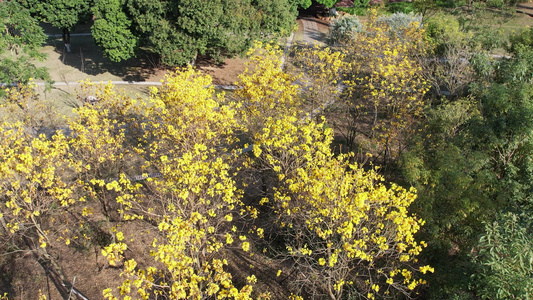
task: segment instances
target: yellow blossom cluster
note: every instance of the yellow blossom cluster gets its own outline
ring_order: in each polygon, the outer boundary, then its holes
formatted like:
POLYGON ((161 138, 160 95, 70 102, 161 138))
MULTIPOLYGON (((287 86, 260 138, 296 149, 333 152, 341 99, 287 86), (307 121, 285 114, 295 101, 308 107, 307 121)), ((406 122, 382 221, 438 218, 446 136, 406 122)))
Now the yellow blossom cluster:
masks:
POLYGON ((282 64, 282 50, 277 46, 256 42, 252 48, 248 51, 249 60, 246 64, 245 71, 240 75, 236 85, 240 87, 234 93, 239 99, 242 106, 242 117, 248 126, 252 131, 262 126, 265 118, 282 114, 294 114, 299 112, 303 101, 299 96, 297 81, 299 77, 283 71, 282 64))
MULTIPOLYGON (((354 164, 349 163, 346 156, 334 156, 330 149, 334 134, 324 124, 299 120, 290 116, 278 120, 268 119, 262 133, 256 135, 255 154, 265 167, 277 174, 280 186, 274 189, 273 199, 264 199, 262 203, 269 203, 278 215, 278 225, 285 230, 288 255, 296 259, 297 268, 302 270, 302 278, 295 281, 319 294, 335 299, 341 298, 344 293, 356 293, 364 297, 367 293, 380 295, 398 293, 413 289, 423 281, 413 278, 414 273, 406 269, 416 265, 416 258, 422 250, 424 243, 415 242, 414 235, 424 222, 409 214, 407 209, 416 197, 414 189, 406 190, 394 184, 386 185, 382 177, 372 170, 366 171, 354 164), (312 277, 321 278, 321 284, 307 280, 312 277), (368 282, 364 287, 355 283, 368 282), (394 277, 390 273, 402 275, 394 277), (341 270, 354 270, 349 272, 341 270)), ((427 265, 419 270, 424 273, 430 269, 427 265)))
POLYGON ((368 21, 364 25, 364 33, 357 34, 343 49, 347 62, 346 73, 347 77, 345 82, 352 96, 350 102, 360 113, 372 116, 372 122, 373 136, 377 137, 376 141, 381 144, 390 155, 396 150, 390 147, 395 141, 403 139, 412 129, 414 122, 420 117, 425 105, 423 96, 429 90, 430 84, 423 78, 420 60, 429 48, 424 39, 424 29, 416 22, 412 22, 409 26, 393 31, 386 22, 380 22, 377 11, 371 9, 368 21))
MULTIPOLYGON (((74 109, 64 128, 46 135, 35 135, 31 130, 35 121, 28 117, 19 122, 3 120, 0 125, 0 239, 5 240, 27 239, 33 250, 45 254, 50 245, 60 240, 69 247, 91 238, 84 231, 93 213, 100 213, 111 238, 100 248, 109 265, 121 269, 121 285, 103 290, 104 299, 250 299, 258 278, 248 273, 236 285, 225 255, 230 250, 253 254, 256 238, 268 237, 269 231, 254 225, 245 231, 242 224, 259 216, 257 208, 245 205, 239 181, 240 167, 258 166, 273 175, 275 183, 260 203, 272 206, 281 233, 286 235, 283 253, 295 261, 300 271, 293 282, 310 288, 314 294, 335 299, 354 293, 367 298, 407 292, 423 282, 415 274, 434 271, 430 266, 419 266, 415 262, 425 244, 413 238, 424 221, 409 215, 407 209, 416 196, 415 191, 388 184, 373 170, 365 170, 349 161, 350 155, 335 156, 332 151, 333 132, 324 119, 319 123, 306 119, 305 86, 297 84, 301 78, 283 71, 281 50, 275 46, 257 43, 250 51, 251 58, 246 70, 239 78, 236 103, 215 92, 211 78, 189 67, 172 72, 163 80, 161 88, 152 88, 147 98, 129 96, 109 84, 82 83, 80 95, 92 95, 99 101, 84 104, 74 109), (118 229, 121 225, 134 223, 149 227, 152 235, 142 254, 131 251, 131 240, 138 238, 118 229), (254 155, 239 156, 239 137, 250 132, 254 155)), ((301 51, 300 66, 315 87, 336 96, 338 75, 347 68, 354 70, 357 66, 345 64, 349 55, 331 49, 316 47, 301 51)), ((420 90, 422 83, 415 81, 407 85, 408 79, 395 75, 413 69, 407 56, 389 63, 383 60, 375 78, 395 77, 387 82, 398 86, 386 92, 388 101, 399 95, 410 95, 413 88, 420 90)), ((393 111, 412 112, 408 105, 405 111, 396 109, 405 103, 418 107, 417 100, 406 97, 392 105, 393 111)), ((385 56, 401 57, 406 49, 382 47, 385 56)), ((22 89, 10 94, 18 106, 25 103, 26 92, 22 89)), ((330 101, 315 92, 315 104, 322 108, 330 101)), ((364 84, 364 89, 373 89, 378 86, 373 78, 364 84)), ((268 299, 269 293, 258 295, 268 299)), ((293 294, 291 299, 303 299, 293 294)))
POLYGON ((304 95, 305 103, 312 106, 309 110, 323 109, 337 99, 341 92, 340 84, 342 83, 342 72, 345 71, 347 64, 344 53, 317 44, 312 47, 306 47, 296 50, 294 54, 293 63, 300 68, 298 70, 304 74, 301 81, 305 83, 305 89, 306 93, 304 95))

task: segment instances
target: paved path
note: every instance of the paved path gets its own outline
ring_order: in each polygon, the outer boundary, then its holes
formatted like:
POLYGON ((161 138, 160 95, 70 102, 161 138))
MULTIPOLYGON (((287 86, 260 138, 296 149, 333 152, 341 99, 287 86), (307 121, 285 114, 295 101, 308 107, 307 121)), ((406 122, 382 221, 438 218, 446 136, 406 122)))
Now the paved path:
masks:
POLYGON ((516 5, 516 8, 517 12, 523 13, 529 15, 529 16, 533 16, 533 3, 529 2, 525 3, 521 3, 516 5))
MULTIPOLYGON (((321 35, 316 24, 314 21, 302 20, 304 25, 303 32, 304 30, 304 42, 310 44, 316 42, 320 42, 317 38, 321 35)), ((156 86, 161 86, 163 82, 157 81, 108 81, 103 83, 109 82, 114 85, 133 85, 156 86)), ((78 82, 54 82, 51 86, 75 86, 81 84, 78 82)), ((294 32, 288 38, 285 47, 284 52, 287 53, 294 41, 294 32)), ((215 85, 215 89, 229 90, 233 90, 237 89, 237 86, 231 85, 215 85)), ((91 33, 74 33, 70 36, 91 36, 91 33)), ((61 34, 47 34, 48 36, 53 37, 61 37, 61 34)), ((36 82, 35 84, 38 86, 44 86, 47 84, 43 82, 36 82)), ((7 86, 5 83, 0 83, 0 87, 7 86)), ((282 59, 283 63, 285 62, 284 56, 282 59)))
MULTIPOLYGON (((136 85, 157 86, 161 86, 163 82, 157 81, 108 81, 104 82, 103 80, 99 82, 106 83, 110 83, 114 85, 136 85)), ((80 82, 54 82, 51 86, 75 86, 80 84, 80 82)), ((231 85, 214 85, 215 89, 232 90, 237 89, 237 86, 231 85)), ((10 84, 0 83, 0 87, 7 86, 14 86, 17 84, 10 84)), ((44 86, 47 84, 44 82, 36 82, 35 85, 40 86, 44 86)))
POLYGON ((312 18, 304 18, 300 19, 303 25, 303 43, 308 44, 313 44, 315 43, 324 44, 324 41, 325 35, 318 30, 318 28, 316 20, 312 18))

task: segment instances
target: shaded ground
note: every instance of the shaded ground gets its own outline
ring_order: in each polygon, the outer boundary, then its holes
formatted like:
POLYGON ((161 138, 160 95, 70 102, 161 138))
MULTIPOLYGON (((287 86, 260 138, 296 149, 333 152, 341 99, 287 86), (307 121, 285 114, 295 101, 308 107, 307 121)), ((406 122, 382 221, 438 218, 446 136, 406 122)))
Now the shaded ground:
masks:
MULTIPOLYGON (((47 67, 53 80, 57 82, 74 82, 80 80, 89 79, 92 81, 160 81, 169 70, 160 67, 156 56, 146 51, 139 53, 137 57, 118 63, 104 57, 91 36, 79 36, 73 35, 71 38, 72 50, 70 54, 64 51, 63 43, 60 37, 49 37, 47 43, 43 48, 42 52, 47 54, 47 60, 42 62, 38 62, 37 65, 47 67)), ((215 84, 223 84, 221 85, 233 84, 236 79, 238 74, 243 70, 243 66, 244 59, 238 58, 227 59, 222 65, 217 65, 210 61, 201 59, 198 63, 199 68, 209 74, 214 78, 215 84)))
POLYGON ((329 33, 329 26, 330 22, 328 18, 324 17, 328 15, 328 11, 322 4, 313 3, 313 5, 306 9, 300 9, 298 19, 298 30, 295 34, 294 43, 299 44, 303 44, 324 43, 329 33))

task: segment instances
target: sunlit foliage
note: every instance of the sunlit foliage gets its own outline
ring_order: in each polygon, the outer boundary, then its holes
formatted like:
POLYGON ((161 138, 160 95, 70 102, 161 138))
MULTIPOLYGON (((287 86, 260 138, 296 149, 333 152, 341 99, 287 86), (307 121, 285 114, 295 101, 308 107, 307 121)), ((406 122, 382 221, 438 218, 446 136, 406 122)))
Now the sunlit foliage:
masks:
MULTIPOLYGON (((20 121, 3 120, 0 127, 2 146, 0 152, 0 236, 15 243, 20 239, 28 239, 26 245, 31 250, 43 251, 57 243, 86 245, 78 241, 92 239, 71 228, 82 228, 89 217, 99 214, 107 240, 97 244, 106 260, 105 267, 120 268, 120 285, 107 286, 102 294, 107 299, 157 298, 180 299, 237 299, 268 298, 270 294, 255 290, 257 279, 254 274, 235 274, 225 254, 231 252, 254 254, 255 239, 264 237, 264 229, 250 223, 260 217, 269 222, 273 217, 285 241, 282 259, 291 259, 298 270, 294 283, 293 298, 304 296, 338 299, 356 296, 367 298, 408 295, 424 282, 417 274, 433 270, 416 262, 425 243, 415 241, 414 236, 424 222, 408 213, 407 209, 416 196, 415 191, 388 184, 373 170, 366 171, 356 164, 349 163, 349 155, 334 156, 332 149, 333 132, 324 123, 315 123, 311 118, 338 98, 338 76, 346 65, 343 52, 317 47, 300 51, 299 66, 305 73, 298 77, 283 70, 282 51, 275 46, 257 44, 250 52, 248 68, 239 78, 236 103, 215 91, 211 78, 191 68, 180 69, 167 75, 160 88, 152 88, 147 98, 131 97, 107 84, 81 83, 80 99, 92 94, 92 102, 88 101, 76 108, 60 130, 51 130, 48 135, 35 135, 30 111, 23 108, 33 95, 24 89, 12 90, 3 110, 19 111, 20 121), (260 202, 272 208, 272 214, 260 216, 257 207, 245 204, 243 173, 258 173, 258 167, 272 175, 271 194, 260 202), (138 237, 120 229, 129 224, 141 224, 150 231, 150 243, 132 251, 138 237), (248 133, 253 142, 253 155, 243 155, 239 138, 248 133), (309 289, 303 295, 301 288, 309 289)), ((44 252, 51 261, 57 260, 44 252)))
POLYGON ((414 21, 403 27, 399 26, 393 29, 390 24, 379 19, 376 11, 372 10, 362 32, 345 44, 343 50, 349 63, 347 83, 352 94, 352 103, 363 115, 367 115, 372 129, 371 135, 381 145, 384 157, 392 156, 402 149, 405 136, 412 130, 413 123, 420 117, 424 107, 424 95, 429 87, 422 75, 418 58, 426 52, 426 45, 424 41, 424 31, 418 22, 414 21))
POLYGON ((274 188, 272 196, 263 198, 262 203, 270 206, 278 216, 277 223, 285 238, 285 249, 278 254, 282 257, 294 259, 297 276, 291 280, 302 294, 318 299, 341 299, 345 297, 360 297, 371 299, 375 297, 393 297, 399 293, 406 295, 425 281, 416 278, 416 273, 434 270, 428 266, 417 268, 416 259, 425 244, 416 242, 413 236, 424 222, 408 214, 407 209, 416 196, 414 190, 406 190, 393 184, 388 189, 381 178, 375 171, 365 171, 355 164, 350 164, 345 156, 335 157, 331 151, 332 131, 324 128, 325 124, 298 120, 291 116, 278 120, 269 119, 262 133, 257 135, 254 153, 265 167, 273 171, 278 181, 278 186, 274 188))

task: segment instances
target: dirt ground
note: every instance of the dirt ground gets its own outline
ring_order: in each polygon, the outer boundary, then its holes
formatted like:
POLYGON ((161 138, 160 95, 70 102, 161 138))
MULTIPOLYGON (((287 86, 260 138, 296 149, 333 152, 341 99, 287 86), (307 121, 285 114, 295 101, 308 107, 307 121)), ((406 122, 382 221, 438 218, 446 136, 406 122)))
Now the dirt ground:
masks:
MULTIPOLYGON (((52 80, 56 82, 73 82, 86 79, 93 81, 159 81, 170 70, 158 67, 155 56, 147 52, 140 53, 138 57, 129 59, 120 63, 116 63, 104 57, 91 36, 77 36, 73 35, 71 38, 72 50, 69 54, 63 50, 63 43, 60 37, 50 37, 47 43, 41 51, 47 55, 46 61, 36 63, 40 67, 47 67, 50 73, 52 80)), ((226 85, 234 83, 238 75, 243 69, 243 64, 245 59, 237 57, 228 59, 222 65, 217 65, 207 60, 200 60, 198 64, 199 68, 212 76, 216 84, 226 85)))

